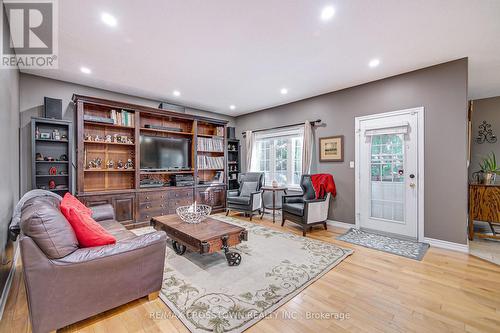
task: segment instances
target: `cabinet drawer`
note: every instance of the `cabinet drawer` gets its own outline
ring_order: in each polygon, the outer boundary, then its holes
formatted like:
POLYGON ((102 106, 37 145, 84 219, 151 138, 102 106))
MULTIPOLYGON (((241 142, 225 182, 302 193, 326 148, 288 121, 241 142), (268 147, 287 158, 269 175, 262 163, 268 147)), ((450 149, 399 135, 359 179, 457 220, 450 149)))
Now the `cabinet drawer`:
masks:
POLYGON ((166 208, 168 206, 167 201, 152 201, 148 202, 140 202, 139 205, 139 209, 140 211, 147 210, 151 211, 152 210, 157 210, 166 208))
POLYGON ((139 193, 138 197, 140 203, 144 202, 157 201, 165 200, 167 197, 167 192, 146 192, 144 193, 139 193))
POLYGON ((186 198, 184 199, 170 199, 168 202, 168 206, 171 210, 172 207, 175 211, 175 208, 182 206, 192 205, 193 203, 193 202, 192 198, 186 198))
POLYGON ((191 189, 175 189, 177 190, 172 190, 168 192, 168 199, 192 199, 193 197, 193 190, 191 189))
POLYGON ((161 216, 173 214, 169 210, 165 208, 166 209, 148 209, 140 210, 139 213, 139 220, 142 221, 148 221, 152 218, 157 216, 161 216))

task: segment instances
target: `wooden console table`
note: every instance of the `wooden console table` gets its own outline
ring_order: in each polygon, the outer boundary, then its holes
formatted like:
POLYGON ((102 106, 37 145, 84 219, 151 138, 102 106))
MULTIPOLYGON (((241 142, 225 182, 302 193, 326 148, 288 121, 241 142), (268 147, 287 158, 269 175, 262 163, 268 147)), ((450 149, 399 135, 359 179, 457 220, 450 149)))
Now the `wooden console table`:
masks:
POLYGON ((473 240, 475 235, 480 238, 491 238, 500 239, 500 235, 494 231, 493 225, 500 225, 500 184, 493 185, 471 184, 469 186, 469 240, 473 240), (475 233, 474 230, 474 220, 486 222, 489 224, 493 234, 475 233))

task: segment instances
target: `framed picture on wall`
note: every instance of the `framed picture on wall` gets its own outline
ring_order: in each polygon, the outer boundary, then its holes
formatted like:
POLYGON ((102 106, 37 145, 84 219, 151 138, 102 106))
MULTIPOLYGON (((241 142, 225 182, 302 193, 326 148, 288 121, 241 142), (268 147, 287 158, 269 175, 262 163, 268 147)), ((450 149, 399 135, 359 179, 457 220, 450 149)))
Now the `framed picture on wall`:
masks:
POLYGON ((320 162, 343 162, 344 158, 344 138, 344 135, 334 136, 319 138, 319 144, 320 162))

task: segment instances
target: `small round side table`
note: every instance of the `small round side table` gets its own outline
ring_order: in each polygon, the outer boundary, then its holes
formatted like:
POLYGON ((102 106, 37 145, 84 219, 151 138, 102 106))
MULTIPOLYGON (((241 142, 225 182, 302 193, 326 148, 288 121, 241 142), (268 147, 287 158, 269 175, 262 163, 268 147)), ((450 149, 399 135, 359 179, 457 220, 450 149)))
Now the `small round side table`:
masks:
POLYGON ((273 223, 275 223, 275 214, 276 210, 280 210, 281 206, 278 207, 276 204, 276 193, 280 191, 283 191, 286 196, 287 192, 287 188, 285 187, 281 187, 263 186, 262 188, 261 186, 262 192, 262 208, 263 206, 262 216, 264 215, 265 211, 265 209, 269 209, 272 210, 273 219, 273 223), (264 193, 267 192, 272 192, 272 206, 270 207, 266 207, 264 203, 264 193))

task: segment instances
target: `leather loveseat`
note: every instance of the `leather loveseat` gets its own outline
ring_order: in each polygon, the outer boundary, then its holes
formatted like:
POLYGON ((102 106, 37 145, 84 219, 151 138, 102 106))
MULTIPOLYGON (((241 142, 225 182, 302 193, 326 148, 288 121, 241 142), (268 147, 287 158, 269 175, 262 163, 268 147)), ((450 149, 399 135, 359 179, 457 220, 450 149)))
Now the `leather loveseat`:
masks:
POLYGON ((20 245, 32 329, 34 333, 50 332, 139 298, 149 295, 156 295, 161 288, 165 258, 166 233, 159 231, 137 236, 117 222, 111 205, 105 205, 92 207, 92 217, 117 239, 117 244, 79 249, 73 230, 59 209, 59 198, 45 196, 30 199, 22 206, 20 245))

